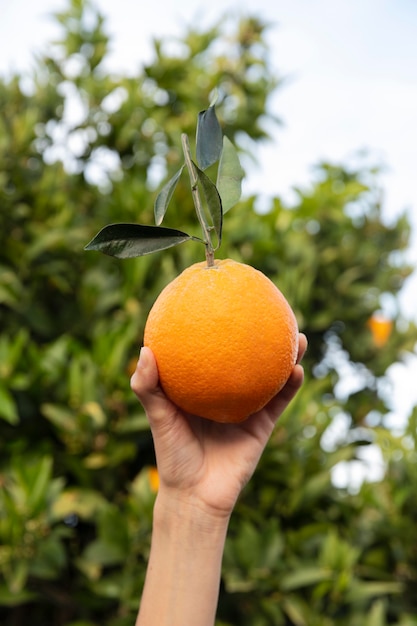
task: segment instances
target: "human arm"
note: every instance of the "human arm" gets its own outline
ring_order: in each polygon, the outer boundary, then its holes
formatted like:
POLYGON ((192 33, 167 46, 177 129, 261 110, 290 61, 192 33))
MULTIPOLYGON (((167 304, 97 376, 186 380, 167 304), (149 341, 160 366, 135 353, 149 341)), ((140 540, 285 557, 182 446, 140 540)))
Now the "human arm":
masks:
POLYGON ((212 626, 215 619, 221 571, 221 563, 229 519, 239 494, 252 475, 278 418, 301 386, 303 379, 303 370, 299 363, 306 349, 306 337, 300 334, 298 362, 284 388, 265 408, 239 424, 222 424, 184 414, 166 398, 159 384, 156 362, 149 348, 143 348, 131 385, 146 411, 152 431, 160 480, 160 486, 155 504, 151 550, 141 604, 136 626, 182 626, 190 624, 194 626, 212 626))

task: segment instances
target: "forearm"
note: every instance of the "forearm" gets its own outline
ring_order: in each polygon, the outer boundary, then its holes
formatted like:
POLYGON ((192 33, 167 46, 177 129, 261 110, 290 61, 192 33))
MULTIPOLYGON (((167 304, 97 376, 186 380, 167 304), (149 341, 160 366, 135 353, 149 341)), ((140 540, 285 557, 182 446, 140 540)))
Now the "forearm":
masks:
POLYGON ((159 494, 155 507, 151 550, 145 583, 136 626, 183 626, 189 624, 195 626, 214 626, 221 572, 221 563, 229 518, 214 516, 190 502, 180 504, 174 500, 159 494))

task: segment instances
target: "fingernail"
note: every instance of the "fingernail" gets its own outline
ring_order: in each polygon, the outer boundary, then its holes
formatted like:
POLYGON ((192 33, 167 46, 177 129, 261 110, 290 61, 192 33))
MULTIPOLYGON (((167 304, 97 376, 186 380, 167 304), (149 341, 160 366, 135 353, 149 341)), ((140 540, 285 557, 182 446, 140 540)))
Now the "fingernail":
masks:
POLYGON ((138 365, 139 368, 144 369, 146 368, 148 361, 146 353, 146 351, 143 346, 140 351, 138 365))

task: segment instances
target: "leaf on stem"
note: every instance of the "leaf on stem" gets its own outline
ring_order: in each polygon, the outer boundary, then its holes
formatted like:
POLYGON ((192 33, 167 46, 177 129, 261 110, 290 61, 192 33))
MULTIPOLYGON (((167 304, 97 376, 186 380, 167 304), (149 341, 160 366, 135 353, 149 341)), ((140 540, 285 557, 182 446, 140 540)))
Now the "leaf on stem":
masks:
POLYGON ((223 137, 221 128, 215 112, 215 106, 213 105, 206 110, 200 112, 198 116, 196 139, 196 150, 197 162, 202 171, 218 161, 220 157, 223 145, 223 137))
POLYGON ((222 201, 218 191, 214 184, 202 170, 197 167, 195 163, 193 163, 206 203, 206 207, 212 223, 207 225, 208 227, 212 226, 216 234, 218 242, 217 245, 217 249, 221 243, 223 218, 222 201))
POLYGON ((223 137, 223 147, 220 159, 217 178, 217 188, 221 198, 223 209, 224 214, 239 201, 241 194, 241 185, 244 174, 244 172, 241 166, 236 148, 226 136, 223 137))
POLYGON ((162 222, 173 194, 178 182, 184 168, 184 164, 180 169, 163 187, 159 193, 156 199, 154 207, 155 223, 159 226, 162 222))
POLYGON ((191 239, 195 238, 179 230, 157 226, 152 226, 122 223, 107 225, 95 236, 85 248, 85 250, 99 251, 108 255, 123 259, 141 256, 172 247, 191 239))

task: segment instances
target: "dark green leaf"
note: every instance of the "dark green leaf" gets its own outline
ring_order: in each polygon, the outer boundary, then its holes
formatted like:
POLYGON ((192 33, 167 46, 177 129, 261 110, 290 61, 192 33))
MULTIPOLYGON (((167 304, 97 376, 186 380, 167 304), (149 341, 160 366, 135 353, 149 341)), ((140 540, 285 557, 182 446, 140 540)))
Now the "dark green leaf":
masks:
POLYGON ((223 144, 222 131, 215 112, 215 107, 214 105, 205 110, 200 112, 198 118, 196 140, 196 148, 197 162, 200 168, 204 170, 218 161, 221 154, 223 144))
POLYGON ((206 174, 193 163, 204 195, 208 212, 211 219, 212 225, 216 234, 218 241, 217 247, 219 247, 221 242, 223 217, 222 202, 218 190, 214 184, 206 175, 206 174))
POLYGON ((189 235, 179 230, 155 226, 151 226, 122 223, 120 224, 112 224, 105 227, 97 234, 85 248, 85 250, 91 250, 103 252, 105 254, 119 258, 131 258, 141 256, 172 247, 193 238, 189 235))
POLYGON ((223 139, 223 147, 220 159, 217 180, 217 188, 222 201, 223 213, 227 212, 231 208, 239 201, 241 194, 241 184, 244 172, 240 164, 236 148, 225 135, 223 139))
POLYGON ((162 222, 173 194, 183 170, 185 166, 182 166, 178 172, 166 183, 159 193, 156 199, 154 208, 155 222, 159 227, 162 222))

